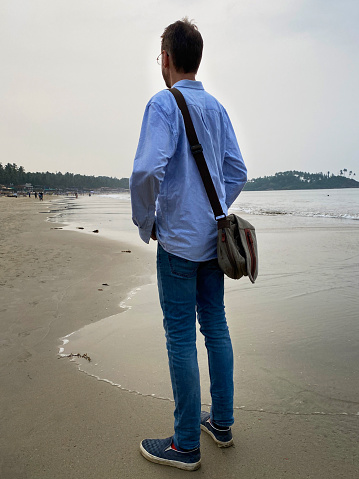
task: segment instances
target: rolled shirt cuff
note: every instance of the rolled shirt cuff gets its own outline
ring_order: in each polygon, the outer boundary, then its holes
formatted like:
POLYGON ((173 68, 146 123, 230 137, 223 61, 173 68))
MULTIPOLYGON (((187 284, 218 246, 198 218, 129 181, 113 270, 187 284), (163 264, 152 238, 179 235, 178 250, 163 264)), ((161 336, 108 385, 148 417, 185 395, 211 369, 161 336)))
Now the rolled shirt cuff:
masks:
POLYGON ((153 224, 150 228, 138 228, 139 233, 140 237, 145 243, 149 244, 150 238, 151 238, 152 228, 153 224))

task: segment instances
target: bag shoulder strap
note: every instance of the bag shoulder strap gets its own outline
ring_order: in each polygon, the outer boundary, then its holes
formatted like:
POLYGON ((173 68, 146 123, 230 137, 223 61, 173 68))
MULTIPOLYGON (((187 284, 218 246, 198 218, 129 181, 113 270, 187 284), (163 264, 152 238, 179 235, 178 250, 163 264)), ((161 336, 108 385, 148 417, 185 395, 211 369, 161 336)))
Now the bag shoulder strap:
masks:
POLYGON ((218 196, 203 153, 203 149, 198 139, 186 102, 181 92, 175 88, 168 89, 173 95, 182 114, 184 120, 187 136, 190 144, 191 150, 197 165, 201 177, 209 200, 213 210, 216 221, 226 217, 219 201, 218 196))

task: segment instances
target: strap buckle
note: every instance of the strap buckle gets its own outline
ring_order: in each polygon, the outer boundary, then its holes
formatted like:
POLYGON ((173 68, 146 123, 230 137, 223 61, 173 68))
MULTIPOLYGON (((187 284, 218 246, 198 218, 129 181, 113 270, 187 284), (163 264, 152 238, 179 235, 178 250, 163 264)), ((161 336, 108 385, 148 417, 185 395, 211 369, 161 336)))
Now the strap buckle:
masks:
POLYGON ((191 151, 193 155, 198 154, 203 152, 203 149, 201 144, 196 144, 198 145, 193 145, 189 148, 191 148, 191 151))

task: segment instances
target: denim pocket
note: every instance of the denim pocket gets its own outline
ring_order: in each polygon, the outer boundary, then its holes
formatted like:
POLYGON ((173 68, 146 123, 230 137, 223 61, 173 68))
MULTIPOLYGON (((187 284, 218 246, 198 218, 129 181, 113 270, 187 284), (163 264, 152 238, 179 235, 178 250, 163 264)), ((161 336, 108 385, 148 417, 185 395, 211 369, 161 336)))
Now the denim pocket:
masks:
POLYGON ((168 260, 172 275, 179 277, 186 278, 193 278, 197 273, 199 263, 184 259, 174 255, 168 253, 168 260))

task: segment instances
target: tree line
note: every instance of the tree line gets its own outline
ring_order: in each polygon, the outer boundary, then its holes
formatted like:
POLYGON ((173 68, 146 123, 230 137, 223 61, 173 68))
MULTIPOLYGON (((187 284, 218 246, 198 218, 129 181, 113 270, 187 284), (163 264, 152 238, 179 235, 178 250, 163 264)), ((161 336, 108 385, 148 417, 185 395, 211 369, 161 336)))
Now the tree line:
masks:
POLYGON ((28 183, 35 187, 43 189, 98 189, 103 187, 114 188, 112 189, 122 188, 129 189, 129 182, 128 178, 119 179, 115 177, 99 176, 97 177, 70 173, 68 172, 64 173, 58 172, 54 173, 46 172, 37 172, 33 173, 25 171, 24 167, 8 163, 4 166, 0 162, 0 185, 8 187, 16 187, 24 185, 28 183))
MULTIPOLYGON (((342 169, 340 175, 335 175, 329 172, 325 173, 313 173, 294 171, 279 172, 272 176, 266 176, 253 179, 248 181, 243 190, 251 191, 270 190, 281 190, 316 189, 352 188, 359 188, 359 182, 342 174, 348 171, 347 169, 342 169)), ((355 175, 351 170, 348 176, 355 175)))
MULTIPOLYGON (((36 172, 37 173, 26 172, 23 167, 8 163, 4 167, 0 162, 0 185, 15 188, 26 183, 30 184, 34 187, 40 189, 57 189, 61 190, 72 189, 82 189, 89 190, 103 188, 122 189, 129 189, 129 179, 103 176, 90 176, 70 173, 68 172, 64 173, 36 172)), ((359 182, 353 179, 356 174, 344 168, 340 171, 340 175, 335 175, 329 172, 325 173, 312 173, 297 171, 295 170, 291 171, 279 172, 272 176, 265 176, 249 180, 243 189, 250 191, 267 190, 302 189, 322 189, 345 188, 359 188, 359 182)))

